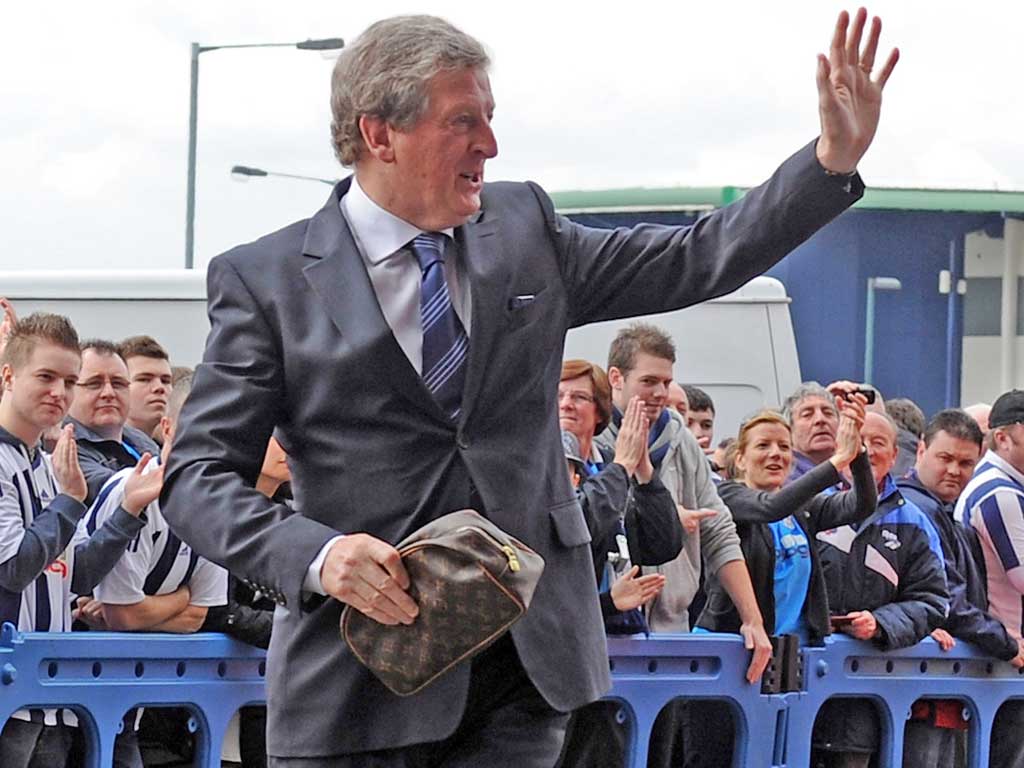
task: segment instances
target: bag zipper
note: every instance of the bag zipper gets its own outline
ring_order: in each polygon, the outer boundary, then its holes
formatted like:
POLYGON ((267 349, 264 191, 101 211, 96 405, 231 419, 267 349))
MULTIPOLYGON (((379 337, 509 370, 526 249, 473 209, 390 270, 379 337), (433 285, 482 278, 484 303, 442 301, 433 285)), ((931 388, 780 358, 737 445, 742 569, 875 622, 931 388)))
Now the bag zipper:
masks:
POLYGON ((480 534, 493 543, 502 551, 508 560, 509 568, 512 572, 520 572, 521 566, 517 554, 514 548, 507 544, 503 544, 495 537, 485 530, 479 527, 466 525, 456 529, 456 532, 469 531, 480 534))

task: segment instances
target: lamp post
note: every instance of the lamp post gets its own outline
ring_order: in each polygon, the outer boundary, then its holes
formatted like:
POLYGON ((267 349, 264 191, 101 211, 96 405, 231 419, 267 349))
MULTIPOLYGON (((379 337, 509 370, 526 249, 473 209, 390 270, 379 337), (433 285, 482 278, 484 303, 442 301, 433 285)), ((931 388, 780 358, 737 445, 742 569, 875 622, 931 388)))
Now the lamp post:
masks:
POLYGON ((204 46, 194 42, 191 44, 190 67, 190 96, 187 183, 185 248, 185 269, 192 269, 194 264, 195 177, 196 167, 197 119, 198 95, 199 55, 205 52, 224 49, 291 47, 303 50, 338 50, 345 44, 341 38, 326 38, 328 39, 309 40, 293 43, 268 43, 204 46))
POLYGON ((899 291, 902 287, 900 280, 893 277, 872 276, 867 279, 866 313, 864 367, 864 383, 873 384, 874 332, 875 308, 875 291, 879 290, 888 291, 899 291))
POLYGON ((275 177, 304 180, 317 182, 333 186, 338 181, 304 175, 269 171, 259 168, 236 165, 230 171, 232 178, 239 181, 244 181, 251 177, 275 177))

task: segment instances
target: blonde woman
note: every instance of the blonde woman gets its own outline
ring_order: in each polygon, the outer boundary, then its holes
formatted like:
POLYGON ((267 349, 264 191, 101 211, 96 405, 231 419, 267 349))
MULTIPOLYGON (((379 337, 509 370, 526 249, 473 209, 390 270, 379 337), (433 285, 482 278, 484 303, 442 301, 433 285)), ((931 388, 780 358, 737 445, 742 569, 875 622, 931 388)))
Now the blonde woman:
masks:
MULTIPOLYGON (((818 644, 830 631, 826 590, 814 542, 815 533, 869 517, 876 507, 876 491, 870 465, 860 439, 865 401, 861 395, 853 394, 839 400, 841 414, 835 454, 795 481, 783 487, 790 473, 793 455, 790 424, 777 412, 768 410, 757 413, 742 426, 737 440, 735 462, 738 479, 722 483, 717 490, 732 513, 766 628, 774 634, 797 634, 803 644, 818 644), (853 490, 828 494, 840 480, 847 467, 852 471, 853 490)), ((740 619, 727 593, 713 577, 707 583, 708 602, 697 624, 708 631, 738 633, 740 619)))

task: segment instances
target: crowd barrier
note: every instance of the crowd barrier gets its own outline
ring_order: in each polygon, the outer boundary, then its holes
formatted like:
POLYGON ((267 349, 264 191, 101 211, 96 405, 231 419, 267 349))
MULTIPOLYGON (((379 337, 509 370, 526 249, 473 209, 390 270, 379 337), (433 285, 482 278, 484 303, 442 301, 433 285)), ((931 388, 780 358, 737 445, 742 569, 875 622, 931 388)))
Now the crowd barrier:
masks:
MULTIPOLYGON (((1024 697, 1024 675, 1006 663, 982 657, 965 644, 943 653, 931 639, 903 651, 882 653, 869 644, 843 637, 831 638, 823 648, 803 648, 798 657, 797 690, 767 694, 744 680, 749 657, 739 637, 709 634, 609 639, 609 651, 614 687, 609 697, 621 704, 629 725, 627 766, 646 767, 648 743, 657 715, 674 698, 724 700, 731 706, 737 734, 734 765, 755 768, 805 768, 809 763, 811 730, 818 710, 831 697, 868 697, 877 704, 884 730, 880 768, 899 768, 904 726, 911 704, 920 697, 960 699, 970 717, 968 766, 987 766, 992 718, 1005 700, 1024 697)), ((62 706, 75 710, 92 746, 90 768, 110 765, 113 742, 126 711, 136 706, 185 707, 191 711, 197 746, 197 766, 217 767, 228 722, 240 706, 264 701, 265 660, 263 652, 219 634, 178 635, 99 633, 17 633, 9 623, 0 630, 0 722, 22 707, 62 706)))

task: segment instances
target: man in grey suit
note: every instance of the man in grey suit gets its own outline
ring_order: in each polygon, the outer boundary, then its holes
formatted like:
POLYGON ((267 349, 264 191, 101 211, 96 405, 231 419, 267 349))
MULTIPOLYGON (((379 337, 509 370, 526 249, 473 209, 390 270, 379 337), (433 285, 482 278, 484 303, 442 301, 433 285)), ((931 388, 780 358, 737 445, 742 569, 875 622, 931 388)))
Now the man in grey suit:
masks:
POLYGON ((895 51, 872 79, 880 25, 875 20, 861 52, 864 12, 840 16, 829 57, 820 56, 817 74, 823 133, 738 204, 711 214, 690 229, 649 226, 613 231, 584 228, 556 214, 546 194, 534 184, 483 183, 485 161, 497 154, 487 56, 479 43, 440 19, 420 16, 388 19, 371 26, 339 58, 332 81, 332 137, 340 162, 355 169, 314 216, 215 258, 207 271, 211 331, 168 467, 162 504, 170 523, 197 551, 250 581, 278 602, 268 667, 269 750, 275 766, 548 766, 558 753, 568 711, 600 697, 610 684, 586 525, 568 480, 559 437, 556 399, 566 329, 589 322, 679 308, 733 290, 778 260, 854 202, 864 189, 854 169, 875 134, 883 85, 896 62, 895 51), (413 623, 417 611, 394 542, 439 515, 472 506, 543 555, 547 566, 526 616, 491 649, 409 698, 395 697, 355 660, 338 635, 343 602, 384 624, 413 623), (275 504, 252 488, 274 427, 292 461, 295 510, 275 504))

